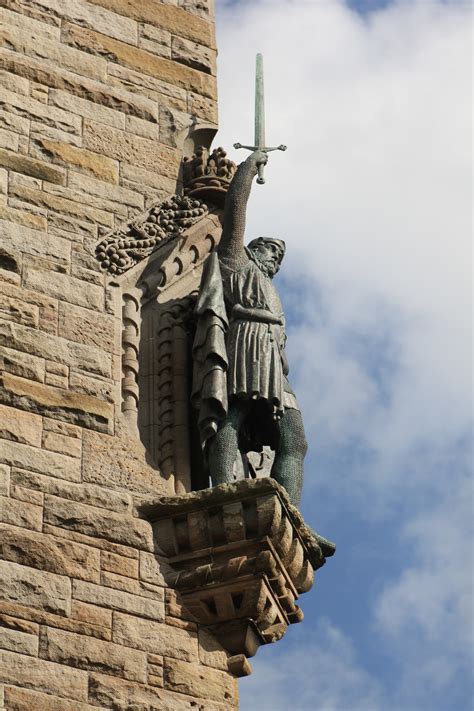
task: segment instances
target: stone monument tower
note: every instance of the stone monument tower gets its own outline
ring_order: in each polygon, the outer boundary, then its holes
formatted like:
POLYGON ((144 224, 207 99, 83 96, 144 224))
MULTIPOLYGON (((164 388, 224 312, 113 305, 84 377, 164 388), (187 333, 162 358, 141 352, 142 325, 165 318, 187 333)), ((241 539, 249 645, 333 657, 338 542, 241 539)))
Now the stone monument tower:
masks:
POLYGON ((0 100, 0 707, 10 711, 181 710, 221 711, 238 707, 237 678, 251 673, 249 659, 261 645, 280 639, 290 624, 303 619, 295 600, 312 586, 314 572, 331 552, 306 526, 284 488, 268 475, 258 454, 239 457, 225 481, 211 488, 207 457, 200 440, 200 421, 191 400, 198 317, 196 307, 203 268, 220 244, 227 194, 237 169, 222 150, 210 148, 217 129, 216 52, 212 0, 0 0, 0 100))

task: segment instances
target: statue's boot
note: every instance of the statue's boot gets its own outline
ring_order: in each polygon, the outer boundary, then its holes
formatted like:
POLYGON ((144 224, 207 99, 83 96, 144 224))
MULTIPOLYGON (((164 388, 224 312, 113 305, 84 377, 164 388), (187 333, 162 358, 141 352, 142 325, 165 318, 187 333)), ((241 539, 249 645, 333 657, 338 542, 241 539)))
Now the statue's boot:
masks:
POLYGON ((336 545, 332 542, 317 533, 313 529, 309 527, 311 532, 313 536, 317 542, 325 558, 330 557, 335 553, 336 549, 336 545))

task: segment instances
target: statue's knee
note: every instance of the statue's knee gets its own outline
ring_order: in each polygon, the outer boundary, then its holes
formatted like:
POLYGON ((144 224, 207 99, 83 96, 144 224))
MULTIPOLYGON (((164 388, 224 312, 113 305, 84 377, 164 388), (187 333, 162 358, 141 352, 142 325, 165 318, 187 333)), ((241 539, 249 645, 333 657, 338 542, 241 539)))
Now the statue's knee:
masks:
POLYGON ((305 435, 303 423, 301 415, 297 410, 288 410, 285 414, 280 425, 280 443, 279 450, 283 453, 299 457, 304 458, 307 452, 308 444, 305 435))

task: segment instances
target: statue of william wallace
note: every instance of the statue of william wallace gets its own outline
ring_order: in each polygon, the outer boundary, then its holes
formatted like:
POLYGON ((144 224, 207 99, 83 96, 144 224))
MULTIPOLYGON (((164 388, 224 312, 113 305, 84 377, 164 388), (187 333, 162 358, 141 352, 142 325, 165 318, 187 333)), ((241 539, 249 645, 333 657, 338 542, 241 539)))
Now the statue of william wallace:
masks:
POLYGON ((234 463, 239 455, 251 451, 259 451, 267 444, 276 452, 270 475, 286 489, 294 506, 299 506, 303 481, 303 464, 307 446, 301 414, 294 394, 287 379, 288 366, 285 354, 285 320, 281 302, 272 280, 278 271, 285 253, 285 244, 281 239, 260 237, 244 245, 246 210, 253 180, 268 160, 267 153, 257 150, 239 166, 227 193, 223 232, 217 251, 206 262, 196 308, 198 322, 193 352, 194 358, 193 401, 199 411, 198 421, 201 439, 213 485, 231 482, 234 478, 234 463))

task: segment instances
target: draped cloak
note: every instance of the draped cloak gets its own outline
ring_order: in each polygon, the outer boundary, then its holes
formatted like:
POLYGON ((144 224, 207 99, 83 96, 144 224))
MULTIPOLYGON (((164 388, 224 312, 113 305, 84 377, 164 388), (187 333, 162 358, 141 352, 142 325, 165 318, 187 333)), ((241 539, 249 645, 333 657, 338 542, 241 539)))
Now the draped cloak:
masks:
POLYGON ((192 401, 198 412, 198 425, 202 446, 219 429, 227 415, 229 398, 236 397, 250 399, 263 406, 257 415, 258 421, 248 434, 248 449, 259 449, 262 444, 272 444, 272 426, 290 408, 299 409, 295 396, 283 372, 282 355, 286 340, 283 309, 277 292, 271 280, 253 260, 252 252, 246 250, 248 259, 243 266, 236 266, 219 259, 216 252, 211 254, 204 266, 196 307, 197 325, 193 348, 193 378, 192 401), (281 319, 282 325, 253 320, 232 311, 236 305, 249 309, 264 309, 281 319), (259 435, 256 442, 256 429, 259 435))

